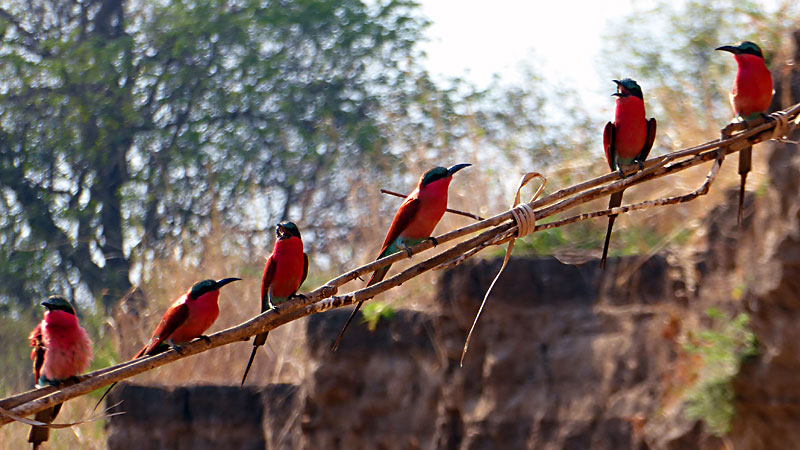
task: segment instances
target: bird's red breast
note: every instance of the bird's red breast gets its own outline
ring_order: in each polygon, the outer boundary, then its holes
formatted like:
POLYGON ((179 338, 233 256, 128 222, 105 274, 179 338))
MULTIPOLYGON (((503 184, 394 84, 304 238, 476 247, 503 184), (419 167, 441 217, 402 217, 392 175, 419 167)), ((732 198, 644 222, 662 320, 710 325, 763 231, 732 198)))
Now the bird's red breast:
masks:
MULTIPOLYGON (((418 208, 406 227, 398 232, 397 236, 416 239, 426 238, 431 236, 436 226, 441 219, 447 207, 449 185, 452 179, 452 175, 432 182, 424 186, 419 186, 408 196, 418 199, 420 203, 418 208)), ((398 210, 395 219, 403 212, 398 210)), ((391 239, 389 243, 395 239, 391 239)))
POLYGON ((302 240, 295 236, 282 239, 277 239, 274 246, 273 251, 265 267, 265 273, 270 270, 269 265, 273 264, 271 279, 262 278, 262 291, 264 294, 271 293, 272 297, 277 298, 287 298, 296 292, 302 283, 305 270, 305 260, 302 240))
POLYGON ((207 292, 195 299, 190 299, 188 293, 183 297, 177 300, 170 309, 174 307, 180 302, 185 302, 188 307, 189 314, 186 320, 166 338, 177 344, 189 342, 203 334, 215 322, 219 314, 218 300, 220 293, 219 289, 207 292))
POLYGON ((768 110, 773 96, 773 81, 770 73, 763 59, 755 55, 747 54, 734 55, 738 65, 737 72, 730 98, 733 109, 738 116, 747 117, 757 113, 763 113, 768 110))
POLYGON ((616 102, 615 119, 614 124, 615 130, 614 141, 614 145, 617 157, 628 159, 636 157, 643 149, 647 136, 647 127, 645 113, 645 109, 643 100, 633 95, 622 97, 617 97, 616 102))
POLYGON ((61 380, 84 373, 92 359, 92 353, 91 342, 87 333, 79 324, 76 315, 58 310, 51 310, 46 312, 42 321, 31 333, 29 337, 33 349, 31 358, 43 357, 38 372, 36 368, 37 364, 36 360, 34 370, 37 381, 40 375, 52 380, 61 380))

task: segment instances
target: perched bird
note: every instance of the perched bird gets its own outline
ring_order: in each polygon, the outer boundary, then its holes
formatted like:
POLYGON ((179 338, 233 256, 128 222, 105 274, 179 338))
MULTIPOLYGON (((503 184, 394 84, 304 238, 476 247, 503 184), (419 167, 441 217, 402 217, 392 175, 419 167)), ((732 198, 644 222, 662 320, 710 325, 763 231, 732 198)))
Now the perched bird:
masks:
MULTIPOLYGON (((218 298, 222 287, 232 282, 242 280, 239 278, 227 278, 217 281, 210 279, 204 280, 196 283, 183 295, 174 301, 162 317, 151 338, 132 359, 158 354, 172 348, 180 353, 180 345, 190 342, 196 338, 209 339, 202 334, 215 322, 219 314, 218 298)), ((95 409, 113 388, 118 383, 114 382, 106 391, 97 402, 95 409)))
MULTIPOLYGON (((646 119, 642 91, 639 85, 633 79, 628 78, 621 80, 613 80, 617 85, 617 92, 611 95, 617 97, 614 122, 608 122, 604 130, 603 141, 606 159, 611 170, 621 170, 621 165, 630 165, 637 161, 641 165, 646 159, 653 145, 656 132, 656 122, 654 118, 646 119)), ((609 215, 608 225, 601 262, 601 267, 605 267, 613 225, 617 215, 609 215)), ((620 206, 622 201, 623 190, 611 195, 609 202, 609 209, 620 206)))
POLYGON ((217 320, 219 313, 218 298, 222 287, 232 282, 242 280, 239 278, 226 278, 219 281, 209 279, 196 283, 182 296, 175 300, 165 313, 148 343, 135 355, 133 359, 148 355, 152 355, 160 353, 171 347, 178 349, 181 344, 185 344, 199 337, 208 339, 202 334, 217 320))
MULTIPOLYGON (((276 241, 272 252, 265 265, 261 283, 261 313, 273 308, 278 304, 288 301, 297 291, 308 275, 309 257, 304 253, 302 239, 298 228, 293 222, 280 222, 276 227, 276 241)), ((256 336, 253 343, 254 347, 244 373, 241 384, 243 386, 259 347, 265 344, 268 336, 268 331, 256 336)))
MULTIPOLYGON (((472 164, 457 164, 448 169, 441 167, 436 167, 428 171, 421 176, 414 191, 408 195, 396 213, 389 229, 378 257, 380 259, 403 249, 411 256, 410 247, 415 245, 430 237, 434 229, 442 217, 447 207, 448 193, 448 187, 455 173, 472 164)), ((338 336, 332 347, 332 351, 336 351, 346 330, 363 302, 359 301, 338 336)), ((385 266, 375 271, 367 284, 368 287, 379 282, 385 277, 391 266, 385 266)))
MULTIPOLYGON (((88 335, 84 329, 80 326, 74 309, 66 299, 60 296, 51 296, 41 304, 47 309, 42 320, 29 335, 30 345, 33 349, 31 355, 36 386, 57 385, 84 372, 88 367, 92 359, 92 346, 88 335)), ((27 439, 36 450, 49 436, 49 428, 33 426, 27 439)), ((35 420, 45 423, 53 422, 60 411, 62 404, 58 404, 36 413, 35 420)))
MULTIPOLYGON (((736 75, 730 95, 730 101, 736 116, 745 121, 760 117, 769 109, 773 95, 773 82, 771 74, 765 64, 762 51, 758 45, 749 41, 744 41, 738 44, 718 47, 716 50, 729 52, 733 54, 738 66, 736 75)), ((741 224, 746 180, 747 175, 751 168, 752 145, 739 151, 739 160, 740 188, 737 221, 741 224)))

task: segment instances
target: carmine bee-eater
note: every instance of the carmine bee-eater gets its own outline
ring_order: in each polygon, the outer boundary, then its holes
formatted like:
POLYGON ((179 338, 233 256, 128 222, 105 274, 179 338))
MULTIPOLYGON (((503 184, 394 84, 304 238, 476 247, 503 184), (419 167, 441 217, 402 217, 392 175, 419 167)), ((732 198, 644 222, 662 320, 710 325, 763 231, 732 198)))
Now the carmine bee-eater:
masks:
MULTIPOLYGON (((636 162, 641 165, 646 159, 653 145, 656 132, 656 122, 654 118, 646 119, 642 90, 634 80, 627 78, 622 80, 613 80, 617 85, 617 92, 611 95, 617 97, 614 122, 608 122, 604 130, 603 141, 606 159, 611 170, 621 170, 621 165, 630 165, 636 162)), ((601 263, 601 268, 605 267, 613 225, 617 215, 610 215, 604 245, 601 263)), ((622 201, 623 190, 611 195, 609 202, 609 209, 620 206, 622 201)))
POLYGON ((147 355, 153 355, 165 351, 170 347, 174 348, 200 337, 206 337, 202 334, 215 322, 219 314, 218 298, 220 294, 219 290, 224 286, 232 282, 242 280, 238 278, 226 278, 219 281, 209 279, 196 283, 182 296, 175 300, 165 313, 155 330, 149 342, 135 355, 134 359, 147 355), (168 348, 164 343, 170 344, 168 348))
MULTIPOLYGON (((29 335, 30 345, 33 349, 31 355, 36 386, 57 385, 84 372, 88 367, 92 359, 91 342, 85 330, 80 326, 74 309, 66 299, 60 296, 51 296, 41 304, 47 309, 42 320, 29 335)), ((49 434, 49 428, 33 426, 27 439, 36 450, 42 442, 47 441, 49 434)), ((58 404, 36 413, 35 420, 45 423, 51 423, 60 411, 62 404, 58 404)))
MULTIPOLYGON (((411 256, 410 247, 430 238, 434 229, 442 217, 447 207, 448 193, 448 187, 455 173, 472 164, 458 164, 447 169, 443 167, 436 167, 428 171, 421 176, 414 191, 408 195, 396 213, 385 238, 377 260, 404 249, 411 256)), ((363 303, 359 301, 342 329, 332 347, 332 351, 336 351, 346 330, 363 303)), ((366 286, 370 286, 383 280, 391 266, 386 266, 375 271, 366 286)))
MULTIPOLYGON (((190 342, 196 338, 209 339, 202 334, 215 322, 219 314, 219 308, 218 301, 221 288, 229 283, 240 280, 240 278, 227 278, 217 281, 210 279, 204 280, 196 283, 183 295, 174 301, 165 313, 157 326, 150 339, 132 359, 158 354, 172 348, 180 352, 180 345, 190 342)), ((96 408, 117 383, 115 382, 106 391, 97 402, 96 408)))
MULTIPOLYGON (((280 222, 276 227, 276 241, 272 252, 265 265, 261 283, 261 313, 273 308, 278 304, 288 301, 297 291, 308 275, 309 260, 303 249, 303 244, 298 227, 293 222, 280 222)), ((265 344, 268 336, 268 331, 257 335, 254 340, 252 352, 244 373, 241 384, 243 386, 259 347, 265 344)))
MULTIPOLYGON (((744 41, 738 44, 718 47, 716 50, 729 52, 733 54, 738 66, 736 75, 730 95, 730 101, 736 116, 745 121, 757 118, 765 113, 770 106, 773 94, 773 81, 770 72, 766 66, 761 49, 757 44, 749 41, 744 41)), ((752 146, 739 151, 739 160, 740 188, 737 221, 741 224, 746 180, 747 175, 751 168, 752 146)))

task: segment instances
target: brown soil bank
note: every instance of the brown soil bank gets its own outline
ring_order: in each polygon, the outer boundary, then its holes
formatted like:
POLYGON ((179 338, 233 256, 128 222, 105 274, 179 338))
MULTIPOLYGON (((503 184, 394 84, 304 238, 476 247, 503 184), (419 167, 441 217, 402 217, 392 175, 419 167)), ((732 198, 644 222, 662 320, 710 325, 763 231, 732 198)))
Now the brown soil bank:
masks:
POLYGON ((115 391, 111 403, 122 401, 127 414, 112 418, 109 446, 114 449, 129 448, 288 448, 599 448, 618 449, 644 445, 642 435, 633 432, 635 418, 653 413, 663 372, 673 352, 660 337, 664 314, 660 305, 675 298, 675 284, 668 280, 668 266, 662 257, 649 258, 618 287, 607 284, 618 271, 630 269, 635 259, 616 261, 605 278, 594 263, 578 267, 564 265, 552 259, 512 260, 483 317, 464 367, 458 368, 461 346, 480 298, 498 264, 494 262, 469 263, 445 273, 439 281, 439 313, 402 311, 370 332, 363 323, 352 329, 335 355, 328 346, 349 312, 337 311, 310 318, 307 328, 311 356, 304 379, 296 386, 272 385, 259 389, 204 386, 171 390, 127 385, 115 391))

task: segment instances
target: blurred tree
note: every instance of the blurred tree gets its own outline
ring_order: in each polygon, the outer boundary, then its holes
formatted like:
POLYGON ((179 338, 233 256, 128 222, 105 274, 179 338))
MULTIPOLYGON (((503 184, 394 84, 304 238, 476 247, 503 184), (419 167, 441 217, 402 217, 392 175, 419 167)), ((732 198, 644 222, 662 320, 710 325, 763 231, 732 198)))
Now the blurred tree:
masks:
POLYGON ((322 204, 329 219, 350 193, 347 178, 336 174, 347 168, 357 178, 360 168, 387 166, 393 155, 381 151, 386 141, 379 128, 380 94, 397 82, 425 23, 413 14, 414 3, 402 0, 365 4, 358 0, 255 1, 251 0, 188 0, 164 2, 113 0, 11 0, 0 8, 0 247, 0 307, 17 310, 53 291, 85 290, 109 308, 131 288, 131 269, 137 260, 143 265, 170 252, 197 257, 191 250, 211 228, 213 214, 225 219, 226 225, 271 230, 274 222, 322 204))

